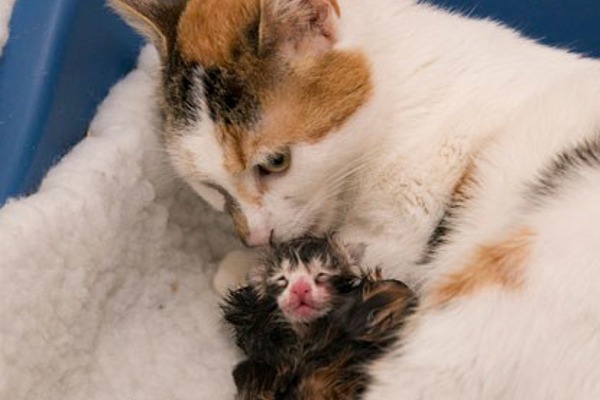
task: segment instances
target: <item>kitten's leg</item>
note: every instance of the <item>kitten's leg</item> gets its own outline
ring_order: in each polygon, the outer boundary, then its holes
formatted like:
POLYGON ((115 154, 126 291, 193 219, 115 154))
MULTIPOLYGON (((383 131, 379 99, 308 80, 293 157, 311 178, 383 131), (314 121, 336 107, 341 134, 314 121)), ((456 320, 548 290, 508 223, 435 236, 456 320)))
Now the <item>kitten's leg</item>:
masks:
POLYGON ((228 288, 236 287, 245 282, 249 271, 255 263, 256 258, 253 250, 234 250, 227 254, 220 262, 216 273, 213 279, 213 287, 216 292, 220 294, 225 294, 228 288))

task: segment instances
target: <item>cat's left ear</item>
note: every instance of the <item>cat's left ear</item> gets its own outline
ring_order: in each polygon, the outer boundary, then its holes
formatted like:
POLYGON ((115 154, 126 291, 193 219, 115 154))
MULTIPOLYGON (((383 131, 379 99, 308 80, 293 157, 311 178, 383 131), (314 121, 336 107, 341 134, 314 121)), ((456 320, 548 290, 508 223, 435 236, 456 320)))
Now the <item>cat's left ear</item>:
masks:
POLYGON ((171 51, 176 41, 178 21, 186 5, 186 0, 108 0, 108 4, 129 24, 155 45, 164 59, 171 51))
POLYGON ((297 55, 316 54, 331 49, 337 40, 337 23, 341 13, 337 0, 261 0, 261 14, 259 32, 259 52, 266 52, 275 49, 291 56, 297 55))

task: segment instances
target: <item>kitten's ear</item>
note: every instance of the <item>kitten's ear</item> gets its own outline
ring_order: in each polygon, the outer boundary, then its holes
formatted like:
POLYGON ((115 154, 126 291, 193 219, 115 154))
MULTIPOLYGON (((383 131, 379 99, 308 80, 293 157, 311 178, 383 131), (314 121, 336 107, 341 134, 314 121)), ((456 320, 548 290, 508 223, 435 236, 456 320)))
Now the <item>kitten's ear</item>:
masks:
POLYGON ((179 19, 185 7, 186 0, 108 0, 110 6, 130 25, 138 31, 155 45, 163 58, 169 54, 175 44, 177 37, 177 30, 179 19))
POLYGON ((333 46, 337 39, 337 22, 341 13, 337 0, 260 0, 261 10, 259 33, 259 51, 264 52, 274 48, 291 56, 296 55, 315 54, 327 50, 333 46))

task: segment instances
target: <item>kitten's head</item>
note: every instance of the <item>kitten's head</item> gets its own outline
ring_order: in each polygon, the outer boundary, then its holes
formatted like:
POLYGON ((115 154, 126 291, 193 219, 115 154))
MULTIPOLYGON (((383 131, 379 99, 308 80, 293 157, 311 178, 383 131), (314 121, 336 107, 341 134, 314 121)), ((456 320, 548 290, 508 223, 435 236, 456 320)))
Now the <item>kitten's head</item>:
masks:
POLYGON ((275 298, 279 307, 288 320, 293 324, 310 322, 325 315, 330 311, 336 296, 346 293, 353 289, 360 279, 360 270, 358 263, 362 255, 363 248, 358 246, 350 247, 341 245, 330 236, 324 237, 305 236, 300 238, 278 244, 274 244, 265 251, 259 267, 251 273, 250 279, 261 294, 275 298))
POLYGON ((204 199, 217 208, 228 210, 240 237, 247 245, 265 245, 271 236, 276 240, 288 240, 308 232, 321 233, 335 227, 342 217, 340 201, 351 186, 351 177, 358 168, 365 145, 363 138, 345 132, 345 127, 369 99, 372 89, 369 67, 365 57, 358 51, 338 48, 339 34, 337 27, 341 12, 336 0, 110 0, 115 9, 156 44, 162 56, 163 68, 163 106, 166 118, 166 146, 177 170, 204 199))

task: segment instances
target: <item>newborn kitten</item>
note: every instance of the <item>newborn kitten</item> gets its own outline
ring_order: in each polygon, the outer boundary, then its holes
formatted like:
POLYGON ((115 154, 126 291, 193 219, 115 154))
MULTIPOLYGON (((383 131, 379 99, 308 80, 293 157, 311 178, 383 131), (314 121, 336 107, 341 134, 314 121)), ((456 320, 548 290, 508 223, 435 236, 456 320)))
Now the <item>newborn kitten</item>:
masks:
POLYGON ((352 263, 350 254, 330 239, 306 237, 272 247, 265 255, 262 266, 255 274, 250 284, 230 293, 223 308, 225 319, 233 329, 237 344, 248 358, 237 365, 233 373, 238 392, 236 400, 299 400, 306 399, 351 400, 360 398, 370 380, 366 367, 383 354, 396 340, 404 320, 417 303, 414 294, 403 284, 394 280, 383 280, 378 271, 371 273, 362 272, 352 263))
POLYGON ((334 295, 349 292, 359 279, 360 270, 357 264, 362 255, 363 247, 343 247, 331 237, 322 238, 311 236, 304 237, 279 244, 273 243, 263 254, 258 267, 250 275, 250 280, 261 295, 275 298, 282 313, 293 326, 297 328, 327 314, 330 310, 334 295))

